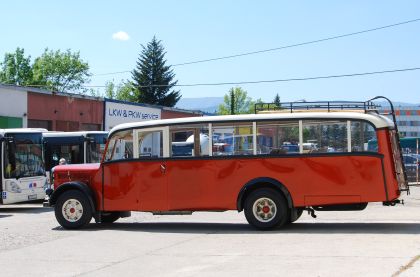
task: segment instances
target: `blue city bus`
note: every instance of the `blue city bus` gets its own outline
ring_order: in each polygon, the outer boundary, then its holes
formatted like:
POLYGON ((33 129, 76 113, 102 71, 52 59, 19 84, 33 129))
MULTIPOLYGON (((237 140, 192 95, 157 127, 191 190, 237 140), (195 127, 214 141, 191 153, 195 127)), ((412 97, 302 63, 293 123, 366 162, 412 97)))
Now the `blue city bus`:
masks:
POLYGON ((108 132, 102 131, 80 131, 76 132, 44 132, 42 135, 44 154, 46 175, 49 182, 50 173, 53 167, 59 164, 61 159, 67 164, 100 163, 107 139, 108 132))
MULTIPOLYGON (((402 150, 403 154, 419 154, 418 150, 420 145, 420 137, 403 137, 405 138, 400 138, 400 143, 402 150)), ((373 150, 377 150, 378 144, 377 146, 377 141, 378 140, 374 139, 369 141, 368 142, 367 150, 371 151, 373 150)))

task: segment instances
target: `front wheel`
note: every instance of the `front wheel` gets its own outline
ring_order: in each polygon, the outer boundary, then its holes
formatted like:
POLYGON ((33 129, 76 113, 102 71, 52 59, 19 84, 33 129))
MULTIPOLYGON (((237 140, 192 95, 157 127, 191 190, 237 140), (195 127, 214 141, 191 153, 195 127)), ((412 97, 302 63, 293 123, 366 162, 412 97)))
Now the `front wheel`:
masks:
POLYGON ((263 230, 267 230, 271 229, 285 225, 288 221, 289 217, 289 210, 285 198, 278 192, 269 188, 265 188, 256 190, 250 193, 250 195, 246 198, 244 208, 245 217, 250 224, 258 229, 263 230))
POLYGON ((57 200, 55 207, 55 214, 56 218, 60 225, 66 229, 75 229, 80 228, 86 225, 91 221, 92 217, 92 208, 86 195, 81 192, 77 190, 70 190, 62 193, 57 200))

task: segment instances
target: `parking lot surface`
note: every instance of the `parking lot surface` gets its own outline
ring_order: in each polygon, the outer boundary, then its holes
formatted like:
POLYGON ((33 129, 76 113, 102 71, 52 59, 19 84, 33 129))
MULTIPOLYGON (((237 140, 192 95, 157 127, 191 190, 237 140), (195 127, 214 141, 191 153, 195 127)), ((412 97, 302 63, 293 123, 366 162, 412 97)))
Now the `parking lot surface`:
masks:
POLYGON ((64 230, 56 222, 52 208, 43 208, 41 204, 26 204, 0 207, 0 258, 1 276, 118 276, 219 276, 420 276, 420 189, 415 188, 409 196, 404 196, 406 203, 395 207, 385 207, 380 204, 369 204, 366 210, 351 212, 318 212, 315 220, 305 213, 297 222, 283 229, 265 232, 255 230, 247 224, 243 214, 232 211, 221 213, 195 213, 190 216, 155 216, 145 213, 133 213, 132 217, 120 220, 113 224, 103 225, 92 222, 87 228, 75 231, 64 230))

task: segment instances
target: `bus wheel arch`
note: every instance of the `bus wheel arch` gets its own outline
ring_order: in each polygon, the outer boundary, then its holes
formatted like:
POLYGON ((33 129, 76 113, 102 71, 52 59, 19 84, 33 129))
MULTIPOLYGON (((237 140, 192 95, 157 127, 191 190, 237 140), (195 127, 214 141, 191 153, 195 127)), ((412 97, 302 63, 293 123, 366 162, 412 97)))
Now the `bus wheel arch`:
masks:
POLYGON ((50 198, 49 202, 50 206, 53 206, 57 204, 57 201, 64 192, 71 190, 76 190, 81 192, 87 199, 90 205, 92 214, 96 219, 96 202, 94 197, 93 196, 93 192, 86 184, 79 182, 68 182, 70 183, 65 183, 59 186, 53 193, 50 198))
POLYGON ((250 194, 252 192, 257 189, 268 188, 272 189, 282 194, 282 196, 286 199, 288 208, 290 209, 294 208, 293 200, 291 195, 287 188, 279 181, 272 178, 266 177, 260 177, 262 178, 257 178, 250 181, 243 186, 238 195, 237 202, 237 209, 240 213, 244 208, 245 200, 250 194))

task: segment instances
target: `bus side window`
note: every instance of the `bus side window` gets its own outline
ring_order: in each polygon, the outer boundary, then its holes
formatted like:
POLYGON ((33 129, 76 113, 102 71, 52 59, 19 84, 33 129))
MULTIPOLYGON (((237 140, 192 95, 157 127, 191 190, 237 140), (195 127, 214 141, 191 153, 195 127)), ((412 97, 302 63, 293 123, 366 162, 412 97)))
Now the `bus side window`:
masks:
POLYGON ((190 125, 170 126, 170 133, 171 155, 173 157, 188 157, 209 156, 209 135, 208 125, 202 124, 196 125, 190 125))
POLYGON ((225 124, 213 124, 213 144, 212 146, 213 156, 240 155, 253 155, 253 126, 251 122, 240 122, 232 124, 227 123, 225 124))
POLYGON ((375 128, 370 124, 366 122, 360 121, 351 121, 351 144, 352 152, 361 152, 365 151, 378 152, 378 146, 375 128))
POLYGON ((139 147, 139 158, 156 158, 163 157, 163 136, 162 131, 143 131, 145 132, 140 131, 138 134, 138 139, 139 139, 138 143, 139 147))
POLYGON ((129 131, 122 131, 115 134, 114 134, 110 140, 107 151, 106 156, 106 160, 108 161, 113 160, 132 159, 133 157, 133 134, 132 136, 133 131, 131 130, 127 130, 129 131))
POLYGON ((347 133, 347 121, 343 120, 327 120, 329 121, 321 120, 303 120, 303 153, 315 153, 348 152, 347 133))
POLYGON ((299 125, 298 121, 280 121, 278 122, 257 122, 257 154, 281 155, 288 154, 299 154, 299 125))

